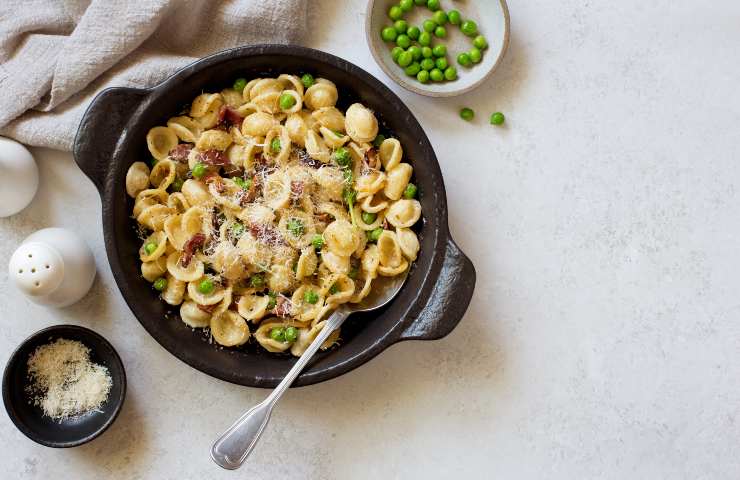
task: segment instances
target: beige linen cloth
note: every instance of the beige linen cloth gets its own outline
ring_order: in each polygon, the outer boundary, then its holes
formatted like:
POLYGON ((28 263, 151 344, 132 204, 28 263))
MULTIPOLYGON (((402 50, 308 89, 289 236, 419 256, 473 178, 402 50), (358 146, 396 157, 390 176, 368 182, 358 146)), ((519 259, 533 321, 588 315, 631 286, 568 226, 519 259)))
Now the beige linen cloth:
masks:
POLYGON ((71 150, 76 130, 86 107, 99 90, 112 86, 142 87, 155 85, 180 68, 199 58, 221 50, 251 43, 298 43, 306 30, 306 0, 0 0, 0 134, 30 145, 71 150))

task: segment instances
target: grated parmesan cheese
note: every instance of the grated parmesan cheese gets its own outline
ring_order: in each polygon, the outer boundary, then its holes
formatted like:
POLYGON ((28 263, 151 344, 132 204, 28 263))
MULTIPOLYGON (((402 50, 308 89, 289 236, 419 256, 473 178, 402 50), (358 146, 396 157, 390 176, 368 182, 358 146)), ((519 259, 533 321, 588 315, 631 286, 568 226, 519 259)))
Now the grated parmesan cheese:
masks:
POLYGON ((112 385, 112 381, 107 367, 90 362, 90 349, 79 341, 59 339, 54 342, 38 347, 29 357, 27 364, 30 383, 26 388, 33 404, 41 407, 45 415, 59 421, 94 410, 98 410, 108 397, 112 385))

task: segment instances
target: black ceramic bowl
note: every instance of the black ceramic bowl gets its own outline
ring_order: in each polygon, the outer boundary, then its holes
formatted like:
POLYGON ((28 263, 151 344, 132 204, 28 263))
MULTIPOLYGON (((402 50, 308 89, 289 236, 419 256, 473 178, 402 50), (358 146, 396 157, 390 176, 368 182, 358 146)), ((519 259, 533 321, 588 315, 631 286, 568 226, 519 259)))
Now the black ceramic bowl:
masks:
POLYGON ((131 220, 132 202, 125 193, 125 175, 132 162, 149 159, 145 138, 149 128, 163 124, 203 91, 219 91, 239 77, 277 76, 282 73, 302 74, 306 72, 335 81, 340 94, 338 107, 343 108, 358 100, 375 111, 384 131, 398 137, 404 149, 404 157, 414 168, 423 215, 419 233, 421 250, 405 285, 395 300, 385 309, 369 314, 352 316, 343 327, 340 347, 319 353, 293 385, 308 385, 336 377, 366 362, 394 343, 408 339, 429 340, 445 336, 456 326, 467 308, 474 289, 475 273, 473 265, 454 243, 448 232, 446 196, 441 172, 431 144, 415 117, 395 94, 367 72, 340 58, 320 51, 294 46, 260 45, 232 49, 202 59, 181 70, 159 85, 150 89, 112 88, 101 92, 88 108, 77 132, 74 148, 75 161, 97 187, 102 199, 104 236, 111 269, 126 301, 145 329, 170 352, 190 365, 217 378, 248 386, 275 387, 294 363, 292 357, 270 354, 253 344, 239 349, 223 349, 209 343, 200 331, 194 331, 175 318, 176 314, 158 298, 140 273, 139 244, 131 220))
POLYGON ((86 328, 73 325, 57 325, 40 330, 22 342, 11 356, 4 371, 2 389, 4 405, 10 418, 19 430, 32 440, 42 445, 58 448, 74 447, 88 442, 100 435, 113 423, 122 408, 126 391, 126 375, 120 358, 111 344, 100 335, 86 328), (60 338, 79 341, 89 348, 91 361, 107 367, 112 379, 112 385, 108 398, 98 411, 91 412, 59 422, 43 415, 41 408, 30 404, 25 388, 28 384, 27 365, 28 358, 38 347, 49 343, 60 338))

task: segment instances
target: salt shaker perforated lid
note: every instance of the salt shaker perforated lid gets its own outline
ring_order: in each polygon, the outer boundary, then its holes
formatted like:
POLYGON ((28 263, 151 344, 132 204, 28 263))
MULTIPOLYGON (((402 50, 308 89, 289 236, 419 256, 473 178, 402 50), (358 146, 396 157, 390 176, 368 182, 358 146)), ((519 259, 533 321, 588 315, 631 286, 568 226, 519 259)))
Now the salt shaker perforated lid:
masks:
POLYGON ((11 257, 9 264, 9 275, 19 290, 34 302, 42 305, 58 307, 67 306, 80 300, 89 290, 92 285, 96 271, 93 255, 86 243, 72 231, 60 228, 48 228, 37 231, 25 239, 11 257))
POLYGON ((37 191, 39 183, 39 177, 37 165, 31 153, 21 144, 9 139, 0 137, 0 170, 2 174, 0 178, 0 217, 5 217, 13 215, 21 211, 31 202, 37 191))

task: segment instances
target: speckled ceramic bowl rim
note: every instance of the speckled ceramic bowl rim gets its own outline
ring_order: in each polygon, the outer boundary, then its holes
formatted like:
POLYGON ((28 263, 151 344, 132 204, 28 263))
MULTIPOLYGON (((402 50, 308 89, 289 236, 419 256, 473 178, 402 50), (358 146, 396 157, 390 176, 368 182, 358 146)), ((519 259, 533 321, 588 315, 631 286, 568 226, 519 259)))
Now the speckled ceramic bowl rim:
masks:
POLYGON ((371 27, 372 17, 372 10, 378 0, 369 0, 365 12, 365 36, 368 47, 374 59, 386 75, 387 75, 403 88, 417 94, 432 97, 449 97, 458 96, 470 92, 479 86, 490 77, 491 74, 498 69, 509 47, 510 35, 510 16, 508 6, 506 0, 498 0, 503 10, 504 16, 504 40, 498 56, 491 68, 480 79, 469 85, 456 90, 445 92, 440 92, 432 91, 419 87, 388 67, 380 57, 383 53, 378 51, 373 40, 375 33, 371 27))

